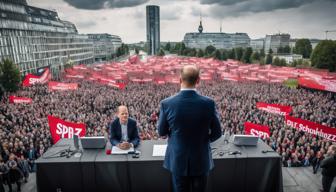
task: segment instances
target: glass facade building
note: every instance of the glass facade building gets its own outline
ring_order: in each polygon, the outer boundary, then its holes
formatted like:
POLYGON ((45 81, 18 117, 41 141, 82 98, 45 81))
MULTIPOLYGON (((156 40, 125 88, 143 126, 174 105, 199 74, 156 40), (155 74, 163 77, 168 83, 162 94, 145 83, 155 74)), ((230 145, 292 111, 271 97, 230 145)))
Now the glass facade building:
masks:
POLYGON ((74 24, 59 19, 57 12, 40 8, 29 6, 25 0, 0 0, 0 60, 8 58, 18 65, 22 75, 34 72, 41 67, 50 66, 53 75, 58 74, 66 63, 79 64, 88 64, 93 63, 94 59, 93 54, 93 45, 88 36, 79 34, 74 24))
POLYGON ((112 59, 112 55, 116 54, 117 49, 121 46, 122 42, 121 38, 119 36, 103 33, 105 34, 88 34, 90 41, 94 42, 93 43, 94 49, 94 57, 95 61, 105 61, 110 59, 111 57, 112 59))
POLYGON ((146 7, 146 20, 147 32, 147 36, 148 54, 150 55, 154 55, 158 53, 160 49, 160 7, 158 6, 153 5, 149 5, 147 6, 146 7))
POLYGON ((269 53, 269 50, 272 49, 273 53, 277 53, 279 48, 289 46, 290 39, 290 35, 288 34, 276 34, 272 35, 266 35, 265 42, 265 53, 269 53))
POLYGON ((250 43, 250 39, 248 35, 245 33, 192 33, 186 33, 183 41, 186 46, 186 47, 193 48, 204 49, 208 46, 211 45, 217 48, 218 49, 230 49, 238 47, 249 47, 250 43))

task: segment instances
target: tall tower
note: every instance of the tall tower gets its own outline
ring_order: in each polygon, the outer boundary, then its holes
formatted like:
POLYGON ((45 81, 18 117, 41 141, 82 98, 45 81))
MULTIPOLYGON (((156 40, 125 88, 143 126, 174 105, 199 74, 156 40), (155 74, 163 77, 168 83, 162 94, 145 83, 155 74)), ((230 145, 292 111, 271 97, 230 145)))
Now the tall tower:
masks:
POLYGON ((202 33, 203 31, 202 20, 202 16, 200 13, 200 24, 198 28, 199 33, 202 33))
POLYGON ((158 53, 160 49, 160 10, 159 6, 153 5, 149 5, 147 6, 146 7, 146 18, 147 32, 147 36, 148 54, 150 55, 154 55, 158 53))

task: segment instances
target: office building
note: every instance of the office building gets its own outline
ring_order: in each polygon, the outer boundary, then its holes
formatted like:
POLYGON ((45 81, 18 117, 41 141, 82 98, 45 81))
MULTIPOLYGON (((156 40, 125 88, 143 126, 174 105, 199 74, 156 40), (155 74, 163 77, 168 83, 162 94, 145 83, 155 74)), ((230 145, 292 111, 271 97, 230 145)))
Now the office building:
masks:
POLYGON ((35 72, 39 68, 49 66, 54 75, 58 75, 60 70, 63 70, 63 66, 68 63, 73 64, 88 64, 93 63, 93 43, 89 41, 88 35, 79 35, 74 24, 70 22, 61 20, 58 16, 57 12, 27 5, 26 0, 0 0, 0 60, 7 58, 17 64, 22 74, 35 72))
POLYGON ((147 38, 148 54, 150 55, 154 55, 158 53, 160 49, 160 7, 158 6, 153 5, 149 5, 147 6, 146 7, 146 16, 147 34, 147 38))
POLYGON ((265 41, 265 45, 264 49, 265 53, 269 53, 269 50, 272 49, 273 53, 277 53, 279 48, 281 47, 283 48, 290 45, 290 35, 288 34, 282 34, 278 33, 280 34, 268 35, 266 35, 265 41))
POLYGON ((122 42, 120 37, 118 36, 104 33, 102 34, 88 34, 90 41, 94 42, 93 43, 94 49, 94 57, 95 61, 104 61, 112 59, 112 57, 114 57, 116 53, 118 48, 121 47, 122 42))

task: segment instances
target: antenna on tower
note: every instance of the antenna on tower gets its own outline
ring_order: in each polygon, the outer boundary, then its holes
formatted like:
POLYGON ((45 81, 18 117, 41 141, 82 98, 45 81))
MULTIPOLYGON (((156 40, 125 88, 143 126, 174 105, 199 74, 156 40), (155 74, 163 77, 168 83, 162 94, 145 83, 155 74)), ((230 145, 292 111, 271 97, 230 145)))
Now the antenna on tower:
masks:
POLYGON ((200 11, 200 23, 198 29, 199 33, 202 33, 203 29, 202 22, 202 14, 200 11))
POLYGON ((222 20, 220 20, 220 33, 222 33, 222 20))

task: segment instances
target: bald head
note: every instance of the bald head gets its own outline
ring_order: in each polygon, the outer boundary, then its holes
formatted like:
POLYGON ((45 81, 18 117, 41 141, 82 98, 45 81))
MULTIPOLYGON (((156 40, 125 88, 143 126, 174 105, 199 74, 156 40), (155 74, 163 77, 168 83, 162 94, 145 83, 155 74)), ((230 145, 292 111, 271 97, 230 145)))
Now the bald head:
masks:
POLYGON ((185 65, 181 70, 181 78, 182 84, 183 84, 189 87, 194 87, 197 83, 199 80, 200 71, 197 66, 193 65, 185 65))

